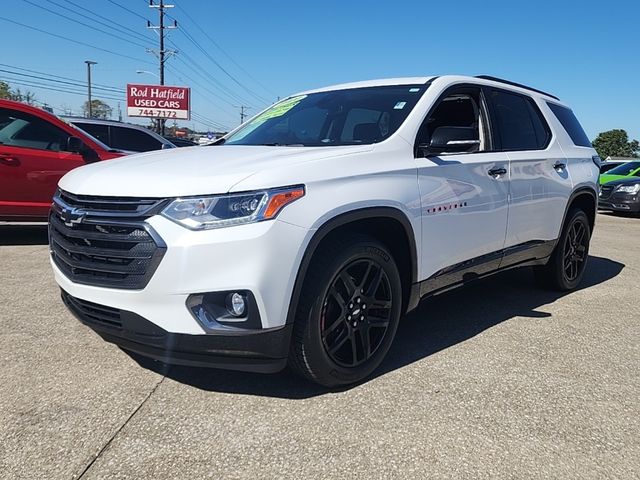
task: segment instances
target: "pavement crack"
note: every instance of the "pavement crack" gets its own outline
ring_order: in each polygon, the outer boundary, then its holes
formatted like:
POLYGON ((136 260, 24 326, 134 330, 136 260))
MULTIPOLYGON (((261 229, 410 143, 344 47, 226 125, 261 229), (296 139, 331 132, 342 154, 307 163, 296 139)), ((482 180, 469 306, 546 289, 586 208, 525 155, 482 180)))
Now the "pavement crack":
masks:
POLYGON ((151 397, 162 383, 165 380, 166 376, 163 376, 160 380, 152 389, 144 399, 138 406, 129 416, 123 423, 114 433, 100 450, 94 457, 87 465, 82 472, 76 479, 81 480, 90 469, 93 465, 102 455, 107 449, 123 429, 146 403, 151 397))

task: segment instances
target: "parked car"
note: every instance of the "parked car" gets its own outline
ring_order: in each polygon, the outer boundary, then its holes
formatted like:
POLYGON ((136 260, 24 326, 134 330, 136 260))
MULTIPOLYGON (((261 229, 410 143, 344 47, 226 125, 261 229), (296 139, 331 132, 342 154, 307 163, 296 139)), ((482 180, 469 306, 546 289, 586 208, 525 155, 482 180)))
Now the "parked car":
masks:
POLYGON ((185 147, 198 146, 199 144, 188 139, 180 137, 166 136, 164 138, 169 141, 177 147, 185 147))
POLYGON ((115 158, 124 154, 111 149, 86 133, 66 123, 54 115, 39 108, 8 100, 0 100, 0 221, 37 221, 46 220, 57 184, 61 177, 70 170, 88 163, 115 158))
POLYGON ((640 178, 635 177, 625 178, 608 182, 600 187, 598 208, 605 210, 636 213, 640 213, 640 178))
POLYGON ((146 154, 144 162, 115 161, 74 170, 61 180, 50 220, 52 264, 65 303, 74 314, 108 341, 166 363, 273 372, 288 364, 302 376, 326 386, 349 384, 369 376, 381 363, 392 342, 401 316, 417 307, 419 300, 509 268, 533 265, 542 285, 567 292, 578 287, 585 271, 596 212, 599 158, 571 110, 555 97, 532 88, 491 77, 442 76, 360 82, 305 92, 285 99, 243 124, 214 146, 146 154))
POLYGON ((603 160, 600 166, 600 174, 604 174, 612 169, 624 164, 628 162, 630 160, 623 160, 625 161, 617 160, 603 160))
POLYGON ((602 185, 615 180, 625 179, 629 177, 640 177, 640 160, 628 162, 611 169, 605 173, 600 175, 599 179, 599 183, 602 185))
POLYGON ((142 126, 115 121, 80 117, 63 117, 63 118, 111 147, 131 153, 143 152, 176 147, 173 143, 153 131, 142 126))

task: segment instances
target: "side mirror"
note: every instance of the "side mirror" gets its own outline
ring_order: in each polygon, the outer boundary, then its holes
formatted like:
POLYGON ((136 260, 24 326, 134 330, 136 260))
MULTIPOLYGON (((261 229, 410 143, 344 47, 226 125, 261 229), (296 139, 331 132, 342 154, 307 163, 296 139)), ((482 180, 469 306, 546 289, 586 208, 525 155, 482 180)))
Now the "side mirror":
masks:
POLYGON ((435 155, 445 153, 469 153, 477 150, 480 145, 480 141, 478 137, 478 129, 471 127, 452 127, 445 126, 436 128, 431 137, 430 143, 421 145, 419 147, 425 155, 435 155))
POLYGON ((78 137, 74 136, 70 136, 67 140, 66 151, 74 153, 80 153, 84 145, 82 140, 78 137))

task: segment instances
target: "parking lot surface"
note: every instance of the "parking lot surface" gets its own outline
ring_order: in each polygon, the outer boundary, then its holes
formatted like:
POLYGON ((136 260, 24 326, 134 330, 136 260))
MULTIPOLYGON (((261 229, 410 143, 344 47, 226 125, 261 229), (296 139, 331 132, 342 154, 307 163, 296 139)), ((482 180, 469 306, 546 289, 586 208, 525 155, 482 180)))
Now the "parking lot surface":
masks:
POLYGON ((49 267, 45 227, 0 225, 0 459, 1 479, 195 478, 640 478, 640 219, 599 214, 587 274, 581 290, 565 295, 538 289, 529 269, 510 271, 489 280, 428 300, 403 321, 389 356, 373 378, 347 390, 329 392, 285 373, 268 376, 211 370, 167 367, 130 356, 104 341, 73 318, 63 307, 49 267))

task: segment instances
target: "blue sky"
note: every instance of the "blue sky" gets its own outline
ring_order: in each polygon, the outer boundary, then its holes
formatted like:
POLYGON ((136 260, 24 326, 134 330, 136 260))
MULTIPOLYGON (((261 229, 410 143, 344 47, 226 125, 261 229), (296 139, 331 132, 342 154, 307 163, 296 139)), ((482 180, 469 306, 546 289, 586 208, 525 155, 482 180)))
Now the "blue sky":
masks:
MULTIPOLYGON (((389 77, 454 73, 496 75, 552 92, 571 105, 590 137, 610 128, 625 128, 632 138, 640 138, 640 36, 639 31, 640 1, 591 2, 564 0, 527 2, 517 1, 412 1, 376 2, 357 0, 223 2, 216 0, 175 0, 169 14, 179 21, 179 29, 169 32, 170 47, 179 50, 177 56, 167 61, 166 83, 192 86, 192 107, 200 121, 187 122, 203 130, 219 124, 229 127, 237 126, 239 115, 236 105, 250 105, 253 113, 270 102, 297 91, 342 82, 389 77)), ((135 74, 139 69, 157 72, 157 60, 144 49, 157 47, 157 34, 146 29, 146 18, 157 24, 157 11, 149 8, 147 0, 5 0, 1 17, 134 58, 125 58, 41 33, 0 19, 5 44, 0 62, 0 69, 38 75, 15 67, 86 81, 86 58, 99 62, 93 69, 93 82, 124 90, 126 83, 155 83, 156 78, 148 74, 135 74), (68 17, 64 19, 34 5, 38 5, 68 17), (119 35, 122 39, 97 31, 96 27, 119 35), (117 33, 93 19, 121 29, 117 33)), ((84 96, 27 86, 41 102, 48 102, 60 114, 63 107, 79 112, 84 96)), ((18 75, 0 71, 0 78, 18 87, 18 75)), ((85 92, 84 86, 57 86, 60 90, 85 92)), ((117 111, 117 100, 107 99, 108 103, 117 111)), ((32 77, 29 82, 52 84, 32 77)), ((106 92, 94 91, 94 98, 106 92)))

